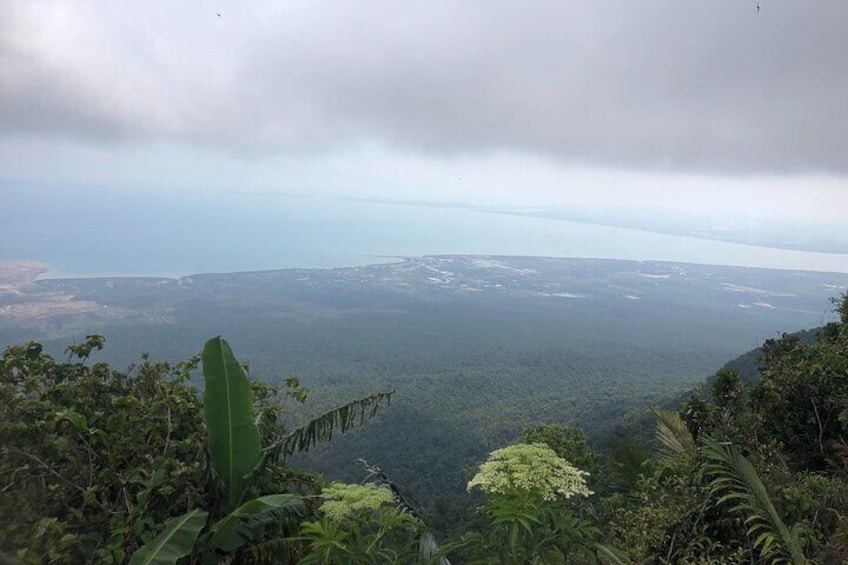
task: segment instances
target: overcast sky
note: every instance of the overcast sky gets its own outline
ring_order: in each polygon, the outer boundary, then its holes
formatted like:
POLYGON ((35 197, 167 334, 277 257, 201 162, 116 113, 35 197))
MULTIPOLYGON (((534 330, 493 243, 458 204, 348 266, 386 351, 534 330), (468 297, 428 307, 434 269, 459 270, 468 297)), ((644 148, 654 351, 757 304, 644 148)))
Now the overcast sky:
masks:
POLYGON ((114 190, 261 191, 522 206, 611 205, 687 208, 839 223, 848 206, 848 1, 759 0, 720 0, 693 2, 682 0, 547 0, 308 1, 304 0, 90 1, 3 0, 0 10, 0 174, 5 180, 98 184, 114 190))

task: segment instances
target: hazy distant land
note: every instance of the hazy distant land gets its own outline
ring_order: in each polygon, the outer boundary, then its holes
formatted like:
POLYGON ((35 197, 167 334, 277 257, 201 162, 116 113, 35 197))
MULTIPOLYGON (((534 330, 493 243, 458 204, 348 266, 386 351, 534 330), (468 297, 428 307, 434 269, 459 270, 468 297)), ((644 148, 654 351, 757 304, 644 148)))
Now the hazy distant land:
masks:
POLYGON ((0 331, 54 337, 72 334, 75 328, 105 328, 113 321, 176 324, 187 304, 202 303, 252 306, 262 305, 262 317, 320 318, 331 311, 336 315, 365 308, 381 310, 406 301, 487 300, 573 302, 570 308, 585 310, 629 307, 638 312, 647 304, 668 309, 675 300, 684 308, 726 309, 738 316, 750 309, 752 315, 773 317, 776 327, 804 327, 821 321, 827 310, 826 298, 848 289, 848 275, 844 274, 713 266, 647 261, 480 256, 430 256, 359 267, 328 269, 290 269, 222 274, 201 274, 178 278, 146 277, 117 277, 66 279, 44 278, 50 267, 35 261, 0 263, 0 331), (344 307, 338 304, 340 296, 346 296, 344 307))

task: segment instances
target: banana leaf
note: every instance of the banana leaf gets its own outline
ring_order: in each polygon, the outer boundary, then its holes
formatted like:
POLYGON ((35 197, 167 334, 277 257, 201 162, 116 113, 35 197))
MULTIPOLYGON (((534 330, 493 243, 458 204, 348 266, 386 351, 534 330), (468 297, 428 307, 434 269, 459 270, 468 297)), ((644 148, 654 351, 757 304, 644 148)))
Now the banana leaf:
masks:
POLYGON ((155 538, 137 550, 130 559, 130 565, 175 565, 178 560, 190 554, 200 531, 206 523, 207 516, 206 512, 196 509, 188 513, 168 520, 165 524, 165 529, 155 538))
POLYGON ((209 538, 206 544, 208 550, 220 550, 224 552, 232 552, 246 545, 258 541, 271 529, 284 529, 287 525, 291 530, 296 531, 300 520, 306 513, 302 498, 292 494, 275 494, 254 499, 246 502, 219 521, 211 528, 209 538))
POLYGON ((231 509, 237 507, 248 484, 248 477, 258 462, 262 453, 259 430, 254 421, 251 388, 247 376, 226 341, 219 336, 206 342, 201 358, 205 381, 204 402, 204 413, 208 434, 209 446, 214 466, 222 478, 227 490, 227 507, 231 509))

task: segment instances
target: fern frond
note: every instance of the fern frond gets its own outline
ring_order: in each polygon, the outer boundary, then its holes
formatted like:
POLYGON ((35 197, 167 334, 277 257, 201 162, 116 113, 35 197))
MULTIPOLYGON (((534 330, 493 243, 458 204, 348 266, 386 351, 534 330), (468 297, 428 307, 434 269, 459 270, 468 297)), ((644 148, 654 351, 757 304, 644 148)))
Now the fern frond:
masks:
POLYGON ((703 444, 703 453, 708 462, 705 467, 705 471, 713 476, 711 487, 713 493, 720 495, 719 503, 729 502, 733 504, 731 511, 744 515, 749 535, 755 535, 754 548, 759 549, 761 557, 765 559, 771 558, 774 562, 790 560, 797 565, 809 563, 803 553, 800 525, 797 524, 790 530, 783 521, 774 506, 764 485, 750 462, 731 445, 704 437, 703 444), (776 555, 781 550, 784 555, 776 555))
POLYGON ((695 449, 695 442, 686 424, 680 416, 678 412, 656 408, 650 408, 657 421, 657 437, 664 449, 664 455, 667 457, 673 457, 683 455, 694 455, 695 449))

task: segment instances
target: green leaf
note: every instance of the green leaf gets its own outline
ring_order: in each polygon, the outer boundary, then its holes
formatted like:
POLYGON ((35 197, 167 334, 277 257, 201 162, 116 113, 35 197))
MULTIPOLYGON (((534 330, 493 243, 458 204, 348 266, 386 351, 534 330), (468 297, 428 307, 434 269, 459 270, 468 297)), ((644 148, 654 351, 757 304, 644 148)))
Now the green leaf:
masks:
POLYGON ((518 534, 519 532, 517 524, 513 522, 510 526, 509 531, 509 548, 515 548, 517 541, 518 534))
POLYGON ((229 345, 219 336, 206 342, 201 358, 205 380, 204 403, 205 420, 209 436, 209 445, 213 463, 223 479, 227 489, 228 508, 233 508, 237 506, 249 482, 248 476, 257 464, 262 454, 259 430, 252 417, 252 392, 246 373, 235 357, 229 345))
POLYGON ((292 529, 296 528, 305 511, 302 499, 298 496, 290 494, 276 494, 253 499, 243 504, 231 513, 216 523, 210 531, 211 535, 207 543, 207 550, 221 550, 225 552, 232 552, 247 544, 251 544, 262 538, 270 528, 278 528, 288 522, 292 529))
POLYGON ((603 555, 611 563, 617 565, 627 565, 631 562, 619 551, 599 543, 595 543, 593 546, 594 550, 600 555, 603 555))
POLYGON ((776 551, 775 546, 779 544, 783 558, 791 559, 793 563, 800 565, 808 562, 803 552, 803 543, 800 536, 800 524, 795 524, 791 530, 786 526, 773 504, 764 485, 750 462, 731 445, 706 437, 702 440, 704 456, 707 460, 705 470, 714 477, 711 482, 711 490, 715 493, 720 494, 719 503, 727 502, 736 503, 730 510, 745 514, 745 523, 750 525, 747 533, 751 535, 761 530, 754 543, 755 548, 759 547, 762 558, 773 558, 776 551))
POLYGON ((695 443, 685 423, 678 412, 656 408, 650 408, 657 421, 657 437, 664 449, 664 454, 667 457, 684 456, 690 456, 694 454, 695 450, 695 443))
POLYGON ((342 433, 357 425, 362 425, 375 416, 380 405, 384 402, 389 403, 394 391, 378 393, 356 400, 326 413, 312 420, 306 424, 294 430, 264 450, 267 457, 283 457, 296 453, 304 452, 321 441, 328 441, 332 439, 333 432, 337 429, 342 433))
POLYGON ((186 514, 167 520, 165 524, 165 529, 155 538, 137 550, 131 557, 130 565, 175 565, 177 561, 191 553, 198 535, 205 523, 207 516, 206 512, 196 509, 186 514))

